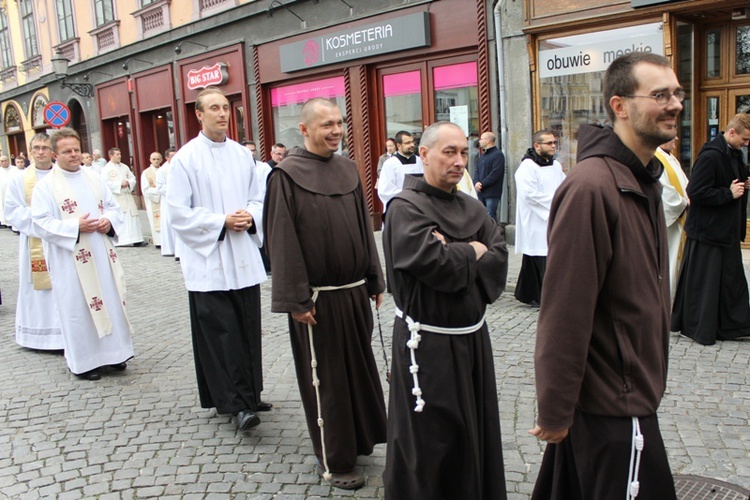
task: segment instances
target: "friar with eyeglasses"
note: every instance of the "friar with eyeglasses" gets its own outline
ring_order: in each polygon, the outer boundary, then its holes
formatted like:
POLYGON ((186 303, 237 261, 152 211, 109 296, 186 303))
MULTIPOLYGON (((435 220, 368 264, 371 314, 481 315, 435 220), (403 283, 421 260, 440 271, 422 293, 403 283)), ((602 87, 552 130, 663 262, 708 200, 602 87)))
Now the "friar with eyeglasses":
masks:
POLYGON ((553 197, 548 226, 549 249, 537 330, 535 368, 538 408, 537 426, 529 432, 547 444, 532 500, 636 498, 640 500, 676 500, 674 484, 656 414, 667 382, 670 300, 668 251, 660 179, 663 167, 654 155, 657 147, 675 136, 684 93, 668 59, 655 54, 638 52, 616 58, 605 72, 603 95, 611 126, 582 125, 579 129, 577 163, 553 197))
POLYGON ((533 146, 529 148, 515 174, 517 196, 515 253, 523 255, 522 264, 515 291, 515 299, 538 308, 541 300, 542 281, 546 267, 547 245, 547 223, 553 195, 565 178, 561 164, 555 158, 558 142, 553 132, 549 130, 538 130, 533 137, 533 146))

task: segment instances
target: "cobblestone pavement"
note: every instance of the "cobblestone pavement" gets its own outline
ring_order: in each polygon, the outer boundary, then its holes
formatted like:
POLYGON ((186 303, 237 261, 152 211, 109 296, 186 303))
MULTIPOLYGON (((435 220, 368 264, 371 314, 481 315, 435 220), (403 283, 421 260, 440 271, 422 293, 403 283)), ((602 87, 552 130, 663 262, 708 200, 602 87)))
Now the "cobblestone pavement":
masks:
MULTIPOLYGON (((3 300, 0 319, 0 497, 28 499, 41 498, 197 498, 224 499, 383 498, 384 445, 360 462, 368 484, 354 493, 328 487, 317 475, 298 393, 284 316, 269 313, 270 281, 262 285, 265 400, 275 403, 274 411, 261 414, 262 424, 250 432, 239 432, 229 417, 198 407, 190 337, 187 298, 179 268, 174 259, 161 257, 153 246, 120 249, 126 271, 130 320, 133 325, 136 356, 124 373, 107 374, 98 382, 79 380, 68 371, 61 355, 24 350, 14 343, 13 334, 17 287, 17 236, 4 229, 0 233, 0 284, 3 300)), ((669 388, 660 410, 660 421, 674 473, 707 476, 750 488, 750 431, 747 420, 750 409, 750 341, 726 342, 708 348, 673 334, 671 341, 669 388)), ((511 499, 528 499, 540 464, 543 446, 526 433, 536 418, 532 355, 537 310, 518 304, 508 292, 487 311, 495 355, 507 480, 511 499)), ((384 303, 381 315, 386 341, 389 345, 393 306, 389 296, 384 303)), ((515 281, 520 259, 512 254, 510 285, 515 281)), ((384 374, 381 348, 376 334, 373 343, 377 360, 384 374)))

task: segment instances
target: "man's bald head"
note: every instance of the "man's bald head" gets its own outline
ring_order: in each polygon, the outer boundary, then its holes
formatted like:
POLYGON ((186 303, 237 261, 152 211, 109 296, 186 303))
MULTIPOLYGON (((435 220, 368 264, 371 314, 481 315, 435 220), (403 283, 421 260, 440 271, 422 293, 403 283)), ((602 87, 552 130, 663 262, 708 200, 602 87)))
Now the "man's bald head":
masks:
POLYGON ((300 119, 302 123, 309 126, 313 120, 318 116, 318 106, 321 106, 325 108, 338 108, 337 104, 330 100, 325 98, 314 98, 307 101, 303 106, 301 112, 300 119))

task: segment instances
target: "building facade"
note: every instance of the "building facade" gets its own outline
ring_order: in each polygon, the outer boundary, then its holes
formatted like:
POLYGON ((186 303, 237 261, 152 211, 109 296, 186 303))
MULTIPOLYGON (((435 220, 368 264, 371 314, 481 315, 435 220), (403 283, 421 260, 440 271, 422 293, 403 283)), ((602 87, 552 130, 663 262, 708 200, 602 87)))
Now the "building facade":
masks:
POLYGON ((272 144, 280 142, 291 148, 302 143, 297 127, 301 103, 314 96, 328 97, 339 103, 347 122, 342 151, 357 162, 377 228, 382 208, 374 190, 377 161, 385 149, 385 139, 404 129, 419 137, 424 127, 437 120, 450 119, 461 125, 469 138, 498 125, 497 74, 492 23, 492 4, 483 0, 374 0, 359 2, 338 0, 256 1, 220 0, 9 0, 1 2, 0 39, 0 98, 4 123, 0 132, 0 146, 12 155, 24 151, 33 132, 47 129, 43 111, 50 101, 60 101, 70 108, 70 124, 83 135, 85 150, 119 147, 136 174, 148 166, 149 153, 180 146, 197 135, 199 127, 194 111, 196 95, 207 85, 218 85, 227 94, 233 111, 229 135, 237 141, 254 140, 263 159, 268 157, 272 144), (63 58, 70 62, 64 77, 53 66, 63 58), (28 11, 35 22, 26 23, 28 11))
MULTIPOLYGON (((680 1, 626 0, 603 2, 596 0, 572 0, 557 2, 526 0, 523 27, 528 47, 527 58, 530 74, 528 117, 532 126, 524 131, 527 138, 537 129, 550 127, 560 138, 560 160, 567 170, 575 164, 577 130, 581 123, 607 123, 602 93, 602 81, 604 72, 613 58, 630 51, 648 51, 662 54, 671 60, 680 82, 687 92, 679 128, 679 157, 687 173, 703 143, 717 135, 736 112, 750 112, 750 4, 741 0, 684 0, 680 1)), ((516 95, 510 85, 508 104, 528 95, 524 90, 516 95)), ((512 44, 506 42, 504 50, 512 50, 512 44)))

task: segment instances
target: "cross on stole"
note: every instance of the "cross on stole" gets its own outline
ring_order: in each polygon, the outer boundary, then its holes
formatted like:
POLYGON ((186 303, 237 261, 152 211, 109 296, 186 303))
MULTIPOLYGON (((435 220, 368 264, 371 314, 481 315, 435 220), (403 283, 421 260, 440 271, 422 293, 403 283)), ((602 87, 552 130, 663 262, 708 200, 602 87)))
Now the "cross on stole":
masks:
POLYGON ((76 256, 76 259, 83 262, 84 264, 88 262, 91 256, 91 253, 87 251, 88 250, 81 248, 76 256))
POLYGON ((75 211, 74 208, 77 207, 77 202, 73 201, 68 198, 69 199, 65 199, 64 203, 61 205, 61 209, 65 211, 70 214, 71 214, 75 211))
POLYGON ((103 301, 101 301, 97 296, 93 297, 91 303, 89 304, 90 308, 91 308, 97 311, 100 311, 103 305, 103 301))

